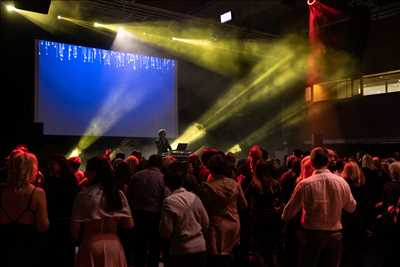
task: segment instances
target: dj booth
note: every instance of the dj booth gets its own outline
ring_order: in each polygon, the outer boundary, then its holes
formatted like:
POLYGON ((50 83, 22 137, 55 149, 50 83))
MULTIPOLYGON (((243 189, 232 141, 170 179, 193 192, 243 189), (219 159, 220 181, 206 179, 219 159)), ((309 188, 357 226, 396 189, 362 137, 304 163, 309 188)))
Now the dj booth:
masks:
POLYGON ((163 157, 169 156, 173 156, 175 158, 179 161, 186 161, 188 158, 191 153, 192 155, 192 152, 187 150, 186 151, 188 144, 184 143, 179 143, 176 150, 173 150, 162 154, 163 157))
POLYGON ((187 160, 189 156, 192 152, 188 151, 182 151, 172 150, 174 151, 167 152, 162 154, 163 157, 169 156, 173 156, 175 158, 179 161, 185 161, 187 160))

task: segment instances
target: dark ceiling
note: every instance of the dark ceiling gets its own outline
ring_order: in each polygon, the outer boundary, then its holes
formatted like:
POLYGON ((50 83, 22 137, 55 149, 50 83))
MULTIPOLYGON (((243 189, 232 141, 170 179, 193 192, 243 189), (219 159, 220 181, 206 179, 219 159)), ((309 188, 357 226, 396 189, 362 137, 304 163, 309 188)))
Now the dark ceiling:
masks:
POLYGON ((180 13, 203 18, 219 23, 219 16, 225 12, 232 11, 233 20, 229 24, 248 29, 261 31, 266 33, 278 35, 290 31, 306 30, 307 26, 307 6, 305 0, 247 0, 242 1, 234 0, 205 0, 183 1, 172 0, 160 1, 153 1, 137 0, 136 3, 141 3, 180 13))
MULTIPOLYGON (((162 1, 142 0, 90 0, 86 1, 63 1, 72 7, 68 10, 79 10, 79 15, 82 19, 112 22, 117 21, 158 21, 156 20, 183 21, 199 18, 204 19, 211 23, 219 24, 219 18, 221 14, 227 11, 232 11, 233 20, 226 24, 228 25, 241 28, 247 31, 257 31, 272 35, 280 35, 284 33, 294 31, 298 32, 307 30, 307 6, 305 0, 250 0, 246 1, 218 0, 166 0, 162 1)), ((56 4, 61 1, 52 1, 56 4)), ((71 16, 76 15, 71 12, 71 16)))
MULTIPOLYGON (((194 0, 87 0, 85 1, 69 1, 68 3, 78 8, 80 12, 80 16, 85 19, 95 19, 108 22, 117 21, 159 21, 157 20, 182 21, 189 20, 195 18, 200 18, 205 19, 209 22, 219 24, 219 16, 226 11, 232 11, 233 20, 226 24, 233 26, 238 27, 246 31, 259 32, 269 35, 278 36, 293 32, 306 34, 308 27, 308 8, 306 0, 194 0)), ((371 13, 371 18, 375 20, 391 16, 400 12, 400 1, 394 0, 318 0, 328 4, 338 6, 336 7, 356 8, 360 6, 367 6, 371 13)))

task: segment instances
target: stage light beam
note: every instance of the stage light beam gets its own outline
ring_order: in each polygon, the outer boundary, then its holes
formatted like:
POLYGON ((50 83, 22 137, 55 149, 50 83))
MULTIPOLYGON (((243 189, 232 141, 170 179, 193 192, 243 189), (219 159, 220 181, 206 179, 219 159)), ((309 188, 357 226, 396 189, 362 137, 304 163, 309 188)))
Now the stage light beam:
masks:
POLYGON ((104 24, 98 23, 99 22, 94 22, 93 25, 95 28, 106 28, 108 27, 104 24))
POLYGON ((80 154, 83 152, 77 147, 75 147, 69 154, 67 158, 75 157, 80 156, 80 154))
POLYGON ((186 129, 183 134, 173 141, 173 142, 171 146, 176 148, 179 143, 192 143, 202 138, 206 135, 206 129, 202 124, 198 123, 194 123, 186 129))
POLYGON ((242 149, 240 145, 241 144, 237 144, 233 146, 229 149, 228 150, 227 152, 230 153, 236 154, 242 151, 242 149))

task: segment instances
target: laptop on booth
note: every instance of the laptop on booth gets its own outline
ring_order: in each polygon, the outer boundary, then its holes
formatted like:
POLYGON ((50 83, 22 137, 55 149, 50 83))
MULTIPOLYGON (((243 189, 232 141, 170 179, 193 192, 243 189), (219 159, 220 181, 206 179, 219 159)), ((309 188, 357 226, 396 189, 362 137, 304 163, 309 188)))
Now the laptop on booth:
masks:
POLYGON ((185 152, 187 148, 188 144, 186 143, 179 143, 177 146, 176 151, 183 152, 185 152))

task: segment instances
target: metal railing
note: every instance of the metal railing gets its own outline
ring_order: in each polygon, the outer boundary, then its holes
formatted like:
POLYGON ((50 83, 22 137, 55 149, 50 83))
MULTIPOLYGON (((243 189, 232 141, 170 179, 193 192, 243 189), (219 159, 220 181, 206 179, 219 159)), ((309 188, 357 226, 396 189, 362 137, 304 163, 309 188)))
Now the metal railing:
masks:
POLYGON ((395 71, 366 75, 365 75, 357 79, 350 79, 350 78, 326 82, 315 84, 306 88, 305 95, 305 100, 308 102, 317 102, 336 99, 342 99, 357 96, 362 96, 382 94, 389 93, 400 92, 400 69, 395 71))

